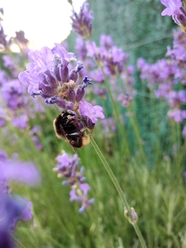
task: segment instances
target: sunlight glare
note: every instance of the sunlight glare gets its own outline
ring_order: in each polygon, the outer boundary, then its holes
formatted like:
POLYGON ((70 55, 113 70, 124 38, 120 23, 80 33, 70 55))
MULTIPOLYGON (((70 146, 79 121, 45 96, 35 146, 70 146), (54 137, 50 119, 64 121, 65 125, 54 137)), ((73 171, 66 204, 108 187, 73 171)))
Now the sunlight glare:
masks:
MULTIPOLYGON (((69 35, 71 28, 70 22, 71 22, 70 16, 72 15, 71 7, 67 0, 26 0, 1 0, 1 6, 4 10, 4 16, 3 25, 5 33, 8 37, 15 36, 15 31, 23 30, 25 33, 25 37, 31 41, 32 48, 40 48, 46 46, 53 47, 54 43, 58 43, 62 41, 69 35)), ((84 0, 74 0, 74 9, 78 12, 81 5, 83 4, 84 0)))

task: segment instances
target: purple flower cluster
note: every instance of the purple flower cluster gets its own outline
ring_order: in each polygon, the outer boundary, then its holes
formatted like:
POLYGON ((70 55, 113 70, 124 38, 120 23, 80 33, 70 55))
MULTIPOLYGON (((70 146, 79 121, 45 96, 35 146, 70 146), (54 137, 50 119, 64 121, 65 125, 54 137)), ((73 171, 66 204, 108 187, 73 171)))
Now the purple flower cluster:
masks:
POLYGON ((106 137, 112 136, 115 132, 116 130, 116 124, 115 120, 111 117, 107 118, 106 118, 101 121, 101 124, 103 128, 103 135, 106 137))
MULTIPOLYGON (((71 115, 67 116, 67 123, 72 122, 72 116, 75 122, 81 122, 83 119, 85 129, 88 128, 93 129, 92 127, 94 126, 99 118, 104 119, 103 111, 102 107, 98 106, 93 106, 88 102, 84 100, 85 90, 91 83, 91 79, 86 76, 81 80, 79 80, 79 73, 83 68, 82 62, 78 61, 75 67, 72 67, 70 61, 77 61, 73 53, 68 53, 64 47, 59 44, 55 44, 55 47, 52 49, 45 47, 38 51, 30 51, 28 54, 29 58, 32 62, 27 65, 27 70, 19 74, 19 79, 22 84, 28 86, 28 93, 34 97, 38 95, 45 99, 45 103, 48 105, 55 104, 63 111, 74 113, 71 115)), ((85 131, 79 130, 73 130, 82 133, 85 131)), ((64 137, 64 132, 62 129, 63 135, 64 137)))
MULTIPOLYGON (((5 54, 2 57, 3 65, 0 70, 0 79, 1 97, 0 104, 1 102, 0 113, 0 127, 6 126, 7 122, 9 121, 15 126, 21 129, 25 129, 28 127, 28 123, 29 119, 35 117, 36 112, 44 112, 44 108, 39 101, 39 99, 33 103, 33 101, 30 101, 26 96, 27 88, 21 84, 17 78, 18 76, 19 67, 21 67, 22 63, 23 57, 25 57, 25 52, 28 51, 27 45, 28 41, 24 36, 24 32, 22 31, 17 32, 15 37, 5 41, 6 35, 2 36, 0 35, 0 44, 4 36, 4 41, 1 45, 4 45, 5 54), (21 53, 14 56, 13 54, 10 58, 11 44, 19 44, 19 48, 21 48, 21 53)), ((0 22, 0 33, 4 30, 0 22)), ((1 8, 0 12, 3 13, 1 8)))
POLYGON ((29 40, 25 38, 25 34, 24 31, 20 30, 20 31, 14 33, 16 33, 16 37, 15 38, 22 44, 23 44, 27 45, 28 41, 29 40))
POLYGON ((167 55, 170 58, 166 59, 162 59, 158 61, 154 64, 149 64, 143 59, 141 57, 138 61, 138 67, 141 73, 141 79, 147 81, 147 85, 151 91, 153 89, 157 98, 165 99, 170 109, 168 112, 168 116, 175 121, 180 123, 186 120, 186 110, 181 107, 186 104, 186 92, 184 88, 186 84, 185 77, 186 79, 186 50, 185 46, 186 42, 186 34, 179 30, 174 32, 174 37, 173 48, 168 47, 167 55))
MULTIPOLYGON (((0 49, 2 49, 6 51, 7 47, 9 49, 11 44, 17 45, 18 42, 19 44, 19 45, 22 50, 25 49, 27 50, 28 49, 27 46, 28 41, 25 37, 25 36, 24 32, 20 30, 18 33, 17 31, 15 37, 11 37, 10 39, 7 39, 7 35, 6 35, 2 24, 2 20, 0 17, 0 49)), ((4 12, 2 8, 0 8, 0 12, 3 16, 4 14, 4 12)), ((18 46, 17 47, 18 49, 18 46)))
MULTIPOLYGON (((127 65, 129 56, 121 49, 114 45, 112 38, 108 35, 103 34, 100 38, 100 44, 98 47, 95 42, 84 41, 84 40, 78 37, 76 40, 76 48, 78 55, 86 66, 87 70, 91 71, 90 74, 91 78, 96 82, 94 89, 94 94, 104 97, 106 96, 107 91, 104 83, 106 78, 110 78, 110 85, 112 93, 116 101, 119 101, 123 107, 128 107, 130 104, 136 93, 134 89, 134 81, 133 77, 134 71, 134 67, 130 65, 127 65), (120 84, 116 82, 119 77, 122 79, 122 83, 120 84)), ((80 72, 81 78, 85 75, 82 73, 87 73, 85 69, 83 72, 80 72)))
POLYGON ((58 163, 54 169, 53 170, 58 172, 58 177, 60 178, 64 178, 63 185, 67 185, 71 187, 70 196, 70 201, 74 200, 80 203, 81 204, 81 208, 79 210, 80 213, 91 206, 94 202, 94 199, 88 199, 88 191, 90 190, 90 186, 86 183, 85 182, 86 178, 83 176, 84 168, 85 167, 81 167, 78 171, 78 166, 80 162, 80 160, 77 154, 72 155, 74 156, 70 156, 67 154, 63 150, 62 155, 58 155, 56 159, 58 163))
POLYGON ((162 4, 166 7, 162 12, 161 14, 162 16, 169 15, 167 16, 172 16, 172 18, 176 24, 180 26, 183 31, 186 32, 186 13, 185 6, 183 6, 182 0, 160 0, 162 4))
POLYGON ((0 84, 2 97, 1 101, 1 105, 2 111, 0 111, 0 126, 5 126, 7 121, 11 121, 13 125, 21 129, 24 129, 28 127, 28 122, 29 118, 34 118, 36 112, 44 112, 44 108, 43 107, 39 101, 35 101, 34 104, 26 97, 26 87, 21 84, 17 78, 16 80, 17 73, 13 62, 8 55, 4 55, 3 57, 6 68, 11 70, 12 74, 11 77, 4 71, 0 71, 0 84))
POLYGON ((97 46, 95 42, 87 42, 86 46, 87 48, 87 55, 94 58, 99 66, 101 67, 106 75, 107 76, 112 76, 120 74, 123 70, 125 64, 127 63, 128 59, 128 54, 124 53, 121 49, 114 45, 110 36, 104 35, 103 34, 100 38, 100 47, 97 46))
POLYGON ((81 8, 79 13, 77 14, 73 9, 73 14, 71 17, 72 23, 72 27, 74 31, 84 39, 88 39, 91 37, 92 33, 92 26, 93 12, 91 11, 89 11, 89 3, 87 2, 85 2, 81 8))
POLYGON ((32 213, 31 211, 32 203, 25 199, 14 195, 10 193, 9 182, 14 181, 21 183, 25 183, 31 186, 39 185, 40 180, 40 176, 34 164, 30 162, 22 162, 18 160, 17 155, 14 155, 11 159, 7 157, 7 155, 4 151, 0 151, 0 156, 0 204, 0 247, 12 248, 15 247, 12 238, 12 232, 15 230, 17 222, 21 220, 26 221, 32 219, 32 213))
POLYGON ((173 39, 173 48, 171 49, 170 45, 167 49, 167 53, 166 55, 170 57, 174 64, 176 68, 174 77, 177 81, 181 81, 181 84, 185 86, 186 86, 186 46, 185 48, 186 40, 186 34, 182 32, 179 30, 173 32, 174 41, 173 39))
MULTIPOLYGON (((5 35, 3 27, 1 21, 1 17, 0 20, 0 49, 2 45, 2 48, 6 47, 7 45, 6 35, 5 35)), ((3 16, 4 12, 2 8, 0 8, 0 12, 3 16)))

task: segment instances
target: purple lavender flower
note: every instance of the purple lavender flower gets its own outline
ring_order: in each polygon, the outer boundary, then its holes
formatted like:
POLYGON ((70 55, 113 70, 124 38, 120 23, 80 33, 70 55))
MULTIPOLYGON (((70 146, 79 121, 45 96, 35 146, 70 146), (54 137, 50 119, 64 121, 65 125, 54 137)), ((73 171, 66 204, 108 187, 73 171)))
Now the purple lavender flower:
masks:
POLYGON ((0 116, 0 127, 4 127, 6 124, 7 123, 5 118, 4 118, 0 116))
POLYGON ((22 86, 18 80, 12 80, 8 82, 4 84, 3 83, 2 90, 2 95, 4 99, 6 102, 7 107, 13 110, 15 110, 19 108, 27 106, 26 105, 26 98, 22 96, 25 92, 24 87, 22 87, 22 86))
POLYGON ((145 60, 140 58, 138 61, 138 68, 140 69, 141 73, 140 77, 141 77, 142 80, 147 80, 148 84, 148 86, 150 89, 154 88, 154 85, 157 84, 161 84, 165 83, 171 85, 169 86, 173 86, 174 85, 176 80, 174 78, 176 71, 176 66, 174 62, 169 60, 165 59, 158 60, 155 64, 147 64, 145 60))
POLYGON ((28 43, 28 39, 25 38, 25 34, 24 31, 20 30, 20 31, 14 33, 16 33, 16 37, 15 38, 21 43, 26 45, 28 43))
POLYGON ((3 26, 2 25, 0 21, 0 45, 3 45, 5 48, 7 45, 6 36, 4 32, 3 26))
POLYGON ((0 114, 1 126, 5 125, 7 121, 11 121, 13 125, 21 129, 26 129, 24 128, 28 127, 28 122, 30 118, 34 118, 36 113, 39 112, 41 113, 44 112, 44 109, 39 100, 41 100, 39 98, 35 101, 34 102, 26 96, 27 89, 26 86, 22 85, 16 78, 17 78, 17 72, 14 66, 13 62, 8 55, 4 55, 3 57, 4 63, 11 71, 11 76, 10 76, 4 71, 0 70, 0 82, 1 90, 2 94, 1 105, 5 107, 4 109, 0 109, 0 114))
POLYGON ((169 92, 166 96, 168 102, 171 107, 176 108, 180 107, 181 103, 186 103, 186 94, 184 90, 181 90, 177 92, 172 90, 173 91, 169 91, 169 92))
POLYGON ((166 7, 162 12, 161 14, 162 16, 169 15, 167 16, 172 16, 172 18, 176 24, 180 26, 185 33, 186 31, 186 12, 182 5, 182 1, 180 0, 160 0, 162 4, 166 7))
MULTIPOLYGON (((25 108, 26 106, 28 107, 28 99, 24 96, 25 92, 25 88, 22 86, 18 80, 10 80, 5 83, 3 83, 2 88, 2 96, 7 108, 8 108, 9 112, 9 118, 11 117, 11 119, 13 125, 21 129, 25 129, 27 127, 28 123, 28 114, 26 114, 25 112, 25 108), (10 112, 11 114, 12 115, 10 117, 10 112)), ((6 121, 6 114, 4 114, 4 118, 6 121)), ((27 107, 27 113, 29 112, 29 110, 27 107)))
POLYGON ((179 123, 186 119, 186 110, 174 109, 173 110, 169 110, 168 113, 169 118, 173 119, 174 121, 179 123))
MULTIPOLYGON (((0 12, 3 16, 4 15, 4 11, 3 8, 0 8, 0 12)), ((1 18, 0 17, 0 19, 1 19, 1 18)))
POLYGON ((169 16, 173 15, 177 10, 178 9, 181 7, 182 7, 182 1, 180 0, 160 0, 162 4, 167 8, 163 10, 161 14, 162 14, 162 16, 168 15, 169 16))
POLYGON ((0 177, 0 181, 4 180, 7 182, 12 181, 16 181, 20 183, 25 183, 31 186, 37 185, 39 183, 40 179, 40 177, 38 171, 33 163, 29 162, 22 162, 20 161, 16 158, 9 159, 6 154, 7 153, 1 152, 0 159, 0 172, 1 170, 0 177))
POLYGON ((123 70, 125 64, 127 63, 128 59, 128 54, 123 52, 122 49, 118 48, 119 47, 112 45, 111 47, 109 46, 113 43, 111 41, 112 41, 110 37, 110 44, 104 44, 103 39, 101 35, 100 42, 104 45, 99 47, 98 47, 95 42, 90 42, 86 44, 87 52, 87 56, 93 57, 99 66, 100 67, 102 68, 104 72, 107 76, 116 75, 120 74, 123 70))
POLYGON ((18 214, 14 214, 13 218, 10 219, 10 229, 12 233, 16 228, 16 225, 18 221, 27 221, 31 220, 33 216, 31 210, 33 204, 26 199, 27 198, 23 198, 16 196, 12 196, 14 201, 14 203, 18 204, 19 209, 20 213, 18 214))
POLYGON ((93 198, 89 200, 87 195, 90 188, 90 186, 86 183, 82 184, 80 184, 80 186, 78 190, 76 189, 72 189, 70 192, 70 201, 73 201, 74 200, 82 204, 81 208, 79 210, 80 214, 81 213, 91 206, 94 202, 94 199, 93 198))
POLYGON ((0 172, 1 170, 0 179, 0 235, 0 247, 14 247, 14 244, 11 233, 15 230, 17 222, 21 220, 26 221, 32 219, 32 213, 31 211, 32 203, 27 200, 17 196, 10 194, 9 185, 7 184, 11 181, 16 181, 19 183, 25 183, 31 186, 38 185, 40 178, 38 171, 33 163, 23 162, 19 161, 15 155, 11 159, 7 157, 7 155, 4 151, 0 151, 0 172))
POLYGON ((62 150, 62 155, 57 156, 56 161, 57 159, 58 164, 56 166, 53 170, 58 172, 58 177, 66 179, 67 180, 63 181, 63 185, 68 185, 71 187, 70 196, 70 201, 74 200, 82 204, 81 209, 80 207, 79 212, 83 212, 86 209, 90 207, 90 206, 94 201, 94 199, 88 200, 88 191, 90 190, 90 186, 86 183, 84 183, 86 179, 83 175, 84 169, 84 167, 81 167, 78 171, 78 166, 80 162, 80 160, 77 154, 72 155, 74 156, 69 156, 68 154, 63 151, 62 150))
POLYGON ((80 103, 79 108, 80 113, 82 116, 86 116, 91 119, 92 123, 94 123, 95 124, 98 120, 98 118, 104 119, 103 108, 99 106, 94 106, 92 105, 88 102, 84 100, 83 99, 80 103))
POLYGON ((9 76, 8 75, 5 71, 1 70, 0 71, 0 86, 1 86, 6 82, 7 82, 8 79, 9 81, 9 76))
POLYGON ((106 118, 101 121, 101 122, 103 129, 103 134, 107 137, 111 136, 115 133, 116 129, 116 125, 115 120, 111 117, 107 118, 106 118))
POLYGON ((8 248, 10 247, 14 247, 14 243, 12 237, 12 232, 15 230, 17 222, 21 220, 26 221, 31 219, 32 217, 31 209, 32 203, 31 203, 26 199, 24 199, 20 197, 9 194, 5 194, 1 192, 0 193, 0 220, 1 218, 0 227, 0 247, 4 247, 8 248), (1 246, 1 244, 3 244, 6 246, 1 246))
POLYGON ((7 66, 10 70, 14 69, 13 70, 15 69, 14 64, 12 60, 9 55, 3 55, 2 57, 3 61, 3 65, 7 68, 7 66))
MULTIPOLYGON (((74 132, 60 135, 59 132, 56 133, 58 137, 70 139, 74 133, 79 134, 84 138, 85 136, 88 138, 85 134, 86 129, 93 129, 95 124, 99 118, 104 118, 103 109, 99 106, 93 106, 84 100, 85 90, 90 85, 92 80, 87 76, 84 77, 82 81, 79 81, 79 73, 84 67, 82 62, 78 61, 75 67, 70 70, 70 61, 75 59, 74 54, 67 52, 64 47, 56 43, 54 49, 42 48, 41 51, 30 51, 28 55, 32 62, 27 67, 27 71, 21 72, 19 75, 20 82, 28 86, 28 92, 33 96, 39 95, 44 98, 47 105, 56 104, 62 111, 67 113, 71 112, 72 114, 66 116, 67 123, 69 124, 69 118, 71 118, 70 122, 75 129, 74 132), (72 118, 78 124, 84 123, 84 128, 77 129, 77 125, 72 124, 72 118)), ((64 118, 60 114, 54 121, 55 132, 57 129, 61 130, 61 124, 60 120, 64 118)), ((81 147, 79 144, 74 147, 81 147)), ((68 131, 68 127, 64 129, 68 131)))
POLYGON ((133 73, 134 75, 134 67, 130 65, 127 65, 128 59, 128 54, 123 52, 121 49, 114 45, 113 41, 111 37, 107 35, 101 35, 100 40, 100 46, 97 46, 95 42, 90 42, 86 41, 86 42, 79 38, 77 42, 77 48, 79 52, 82 57, 84 64, 91 70, 90 75, 94 82, 96 82, 93 91, 94 94, 98 95, 104 99, 106 95, 107 91, 104 83, 105 77, 109 77, 111 90, 113 93, 114 99, 121 102, 122 106, 129 106, 136 93, 136 89, 135 91, 133 87, 134 83, 133 73), (121 89, 115 82, 119 74, 124 82, 121 89), (92 64, 87 61, 87 56, 94 58, 94 63, 92 64), (123 88, 125 88, 126 93, 122 94, 123 88), (97 63, 98 67, 95 69, 97 63))
POLYGON ((28 125, 28 115, 24 114, 22 114, 18 116, 14 116, 12 119, 12 125, 19 128, 20 129, 26 129, 28 125))
POLYGON ((106 50, 109 50, 114 44, 113 45, 113 41, 111 37, 111 36, 103 34, 100 36, 100 44, 103 48, 104 46, 106 50))
POLYGON ((95 42, 88 42, 90 43, 86 43, 87 55, 87 56, 92 57, 95 59, 98 64, 102 66, 102 63, 104 60, 106 50, 105 47, 98 47, 95 42))
POLYGON ((65 153, 61 153, 63 154, 58 156, 57 157, 56 159, 58 163, 54 169, 54 171, 57 171, 58 173, 58 177, 61 177, 68 178, 68 181, 65 181, 66 186, 67 184, 72 185, 76 183, 77 177, 77 173, 78 165, 80 161, 77 154, 75 154, 72 157, 65 153))
POLYGON ((124 93, 123 92, 119 93, 117 100, 120 102, 122 106, 126 108, 127 107, 129 107, 131 102, 133 99, 135 95, 135 91, 133 94, 124 93))
POLYGON ((128 54, 124 53, 121 49, 115 46, 113 46, 112 49, 111 49, 106 52, 105 53, 104 64, 103 62, 105 74, 108 76, 113 75, 117 75, 117 73, 121 73, 123 70, 124 65, 127 63, 128 59, 128 54))
POLYGON ((176 70, 174 76, 177 81, 179 80, 184 85, 186 85, 186 79, 185 75, 186 67, 186 48, 185 50, 186 34, 182 32, 180 31, 182 30, 178 30, 173 32, 174 38, 173 44, 173 48, 168 47, 167 56, 170 56, 176 68, 176 70))
POLYGON ((90 73, 92 80, 93 80, 99 83, 100 84, 104 83, 104 76, 101 70, 99 68, 95 70, 90 73))
POLYGON ((51 50, 48 48, 42 48, 41 51, 33 51, 29 52, 28 56, 32 61, 27 67, 27 71, 23 72, 19 74, 19 80, 24 84, 28 85, 28 91, 32 96, 39 95, 46 99, 46 104, 55 104, 59 107, 65 109, 69 109, 73 110, 76 99, 81 100, 80 94, 83 98, 84 90, 81 85, 77 86, 76 82, 78 78, 78 73, 83 67, 82 63, 78 62, 76 68, 69 72, 68 66, 70 61, 76 59, 72 53, 68 53, 61 45, 55 43, 55 47, 51 50))
MULTIPOLYGON (((103 73, 100 68, 96 69, 95 68, 95 61, 92 60, 92 56, 90 56, 91 52, 99 64, 100 63, 102 63, 103 58, 99 55, 101 55, 99 52, 99 48, 97 48, 95 43, 88 43, 87 41, 85 42, 82 38, 78 37, 76 40, 76 49, 78 56, 82 60, 84 65, 84 69, 79 72, 80 76, 82 79, 89 73, 90 76, 93 81, 97 83, 92 87, 94 88, 90 87, 87 89, 86 90, 87 93, 91 93, 101 96, 99 97, 103 97, 105 96, 107 91, 106 90, 104 83, 104 77, 103 73), (92 49, 92 45, 95 49, 95 51, 93 50, 92 49)), ((107 46, 108 48, 107 44, 102 44, 105 45, 105 50, 107 46)), ((104 38, 103 36, 103 41, 101 42, 104 42, 104 38)))
POLYGON ((76 40, 76 49, 78 56, 82 61, 86 59, 87 57, 87 51, 86 47, 85 42, 81 37, 77 37, 76 40))
POLYGON ((73 14, 71 17, 72 23, 72 27, 74 31, 84 39, 88 39, 91 37, 92 31, 92 26, 93 12, 91 11, 89 11, 89 3, 87 2, 85 2, 81 8, 79 14, 77 14, 73 9, 73 14))
POLYGON ((6 230, 0 229, 0 247, 13 248, 15 248, 16 247, 11 236, 6 230))
POLYGON ((166 55, 170 57, 167 59, 162 59, 151 65, 147 63, 144 59, 138 59, 138 67, 141 71, 141 79, 146 80, 149 88, 154 91, 157 98, 165 99, 168 104, 171 108, 167 113, 169 118, 179 123, 185 120, 186 116, 184 115, 186 114, 185 110, 181 110, 181 106, 186 103, 186 95, 185 90, 179 90, 181 85, 186 85, 186 54, 185 44, 186 40, 186 34, 179 30, 173 31, 174 39, 173 44, 173 48, 168 47, 166 55))

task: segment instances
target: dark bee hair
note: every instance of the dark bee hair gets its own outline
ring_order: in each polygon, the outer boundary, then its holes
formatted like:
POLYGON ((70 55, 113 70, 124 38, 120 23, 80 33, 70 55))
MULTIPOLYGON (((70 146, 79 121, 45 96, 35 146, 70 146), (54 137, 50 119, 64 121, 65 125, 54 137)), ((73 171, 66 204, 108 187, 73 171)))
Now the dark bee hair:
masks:
POLYGON ((64 111, 59 115, 57 116, 53 123, 54 129, 57 137, 60 138, 64 138, 71 146, 76 148, 80 148, 87 145, 89 142, 89 136, 85 134, 86 128, 86 127, 84 123, 80 118, 76 117, 74 113, 69 111, 64 111))

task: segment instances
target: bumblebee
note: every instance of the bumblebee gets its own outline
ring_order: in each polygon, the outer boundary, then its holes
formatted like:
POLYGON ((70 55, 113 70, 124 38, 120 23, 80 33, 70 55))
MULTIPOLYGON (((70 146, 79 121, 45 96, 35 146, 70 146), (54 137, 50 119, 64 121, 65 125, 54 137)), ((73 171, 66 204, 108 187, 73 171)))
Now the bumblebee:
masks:
POLYGON ((86 127, 83 121, 79 118, 75 116, 75 114, 69 111, 65 111, 58 115, 57 117, 54 121, 53 124, 56 135, 59 138, 64 138, 72 147, 76 148, 80 148, 85 146, 88 145, 88 144, 90 140, 89 136, 85 133, 86 129, 86 127))

